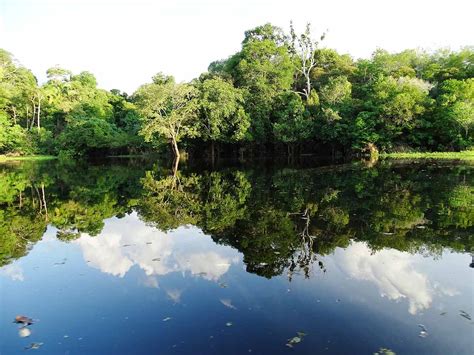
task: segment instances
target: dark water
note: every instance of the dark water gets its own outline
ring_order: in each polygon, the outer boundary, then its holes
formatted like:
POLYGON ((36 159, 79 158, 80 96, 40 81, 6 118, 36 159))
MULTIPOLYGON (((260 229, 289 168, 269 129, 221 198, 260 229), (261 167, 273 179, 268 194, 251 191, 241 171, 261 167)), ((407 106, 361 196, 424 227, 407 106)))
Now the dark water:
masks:
POLYGON ((82 166, 63 165, 59 163, 26 163, 0 166, 0 354, 22 354, 31 343, 43 343, 28 351, 49 354, 320 354, 368 354, 393 352, 399 354, 474 354, 473 289, 474 179, 473 166, 468 163, 409 163, 382 162, 370 167, 360 163, 329 167, 305 168, 248 167, 203 171, 184 168, 176 174, 165 168, 139 161, 82 166), (12 322, 17 314, 32 317, 35 323, 24 329, 12 322))

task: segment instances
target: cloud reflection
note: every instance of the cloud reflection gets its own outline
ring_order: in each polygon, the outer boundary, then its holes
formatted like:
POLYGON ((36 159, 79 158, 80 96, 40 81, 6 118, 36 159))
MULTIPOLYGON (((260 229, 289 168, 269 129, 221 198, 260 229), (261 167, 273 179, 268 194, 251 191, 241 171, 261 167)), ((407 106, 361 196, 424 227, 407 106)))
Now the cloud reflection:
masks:
POLYGON ((14 264, 10 264, 0 268, 0 275, 3 275, 10 278, 11 280, 16 281, 24 281, 23 269, 18 265, 14 264))
MULTIPOLYGON (((89 265, 111 275, 122 277, 135 265, 142 269, 147 277, 147 284, 154 287, 158 287, 158 281, 155 276, 165 275, 174 272, 181 272, 209 280, 216 281, 229 270, 230 266, 240 260, 237 252, 228 247, 216 245, 209 236, 203 235, 197 228, 180 228, 173 232, 165 233, 147 225, 140 220, 135 213, 122 219, 112 219, 107 221, 102 233, 94 238, 85 234, 74 242, 81 247, 84 259, 88 261, 89 265)), ((170 297, 179 301, 179 297, 170 297)))
POLYGON ((358 280, 366 280, 375 284, 379 290, 382 297, 386 297, 391 300, 398 301, 403 299, 407 299, 409 304, 408 312, 414 315, 421 311, 429 308, 433 301, 433 297, 436 293, 451 296, 457 294, 456 290, 441 287, 438 283, 430 282, 426 274, 420 272, 415 269, 415 259, 413 255, 395 250, 391 249, 385 249, 374 253, 363 243, 354 243, 342 253, 338 253, 336 257, 337 262, 341 269, 351 277, 358 280))

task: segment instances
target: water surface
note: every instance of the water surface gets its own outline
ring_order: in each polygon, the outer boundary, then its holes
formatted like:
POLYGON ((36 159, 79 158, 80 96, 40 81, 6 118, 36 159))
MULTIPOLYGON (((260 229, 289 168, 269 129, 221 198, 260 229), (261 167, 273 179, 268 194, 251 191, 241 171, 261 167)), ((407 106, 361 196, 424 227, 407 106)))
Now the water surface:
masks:
POLYGON ((53 354, 176 354, 285 354, 289 353, 372 354, 384 348, 399 354, 473 354, 473 272, 474 193, 472 165, 460 162, 380 162, 371 167, 360 163, 311 168, 275 167, 230 167, 207 171, 185 168, 175 173, 157 164, 126 162, 71 166, 58 163, 26 163, 0 166, 0 354, 23 353, 31 343, 42 343, 35 352, 53 354), (12 322, 18 314, 33 318, 29 337, 19 337, 19 326, 12 322))

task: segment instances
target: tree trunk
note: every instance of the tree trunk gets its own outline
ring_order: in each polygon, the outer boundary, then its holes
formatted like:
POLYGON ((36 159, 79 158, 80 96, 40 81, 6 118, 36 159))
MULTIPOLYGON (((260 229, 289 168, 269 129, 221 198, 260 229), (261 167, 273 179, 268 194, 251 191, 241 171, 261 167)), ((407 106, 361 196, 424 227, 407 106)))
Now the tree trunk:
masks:
POLYGON ((311 82, 310 73, 309 71, 306 78, 307 82, 307 89, 306 87, 307 95, 307 101, 309 100, 311 91, 311 82))
POLYGON ((174 157, 179 160, 180 156, 180 155, 176 139, 173 137, 171 140, 172 147, 173 151, 174 157))
POLYGON ((31 130, 33 128, 36 116, 36 105, 37 104, 33 103, 33 110, 32 114, 31 125, 29 129, 31 130))
POLYGON ((179 163, 179 157, 175 157, 173 163, 173 176, 175 180, 177 176, 177 174, 179 163))
POLYGON ((26 127, 27 131, 29 127, 29 107, 30 106, 26 105, 26 127))
POLYGON ((39 132, 40 129, 40 122, 41 106, 41 99, 42 98, 38 97, 38 104, 37 121, 37 126, 39 132))

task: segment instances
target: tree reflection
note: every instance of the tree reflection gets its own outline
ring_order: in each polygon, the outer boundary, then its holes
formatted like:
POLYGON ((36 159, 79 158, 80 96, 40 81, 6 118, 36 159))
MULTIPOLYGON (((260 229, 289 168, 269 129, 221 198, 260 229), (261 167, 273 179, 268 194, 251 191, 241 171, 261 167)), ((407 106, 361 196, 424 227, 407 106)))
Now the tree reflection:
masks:
POLYGON ((290 280, 296 272, 310 277, 312 273, 326 271, 320 257, 333 253, 336 248, 347 248, 352 241, 363 241, 373 251, 389 248, 401 251, 438 256, 445 247, 460 252, 473 252, 474 218, 474 194, 472 170, 469 166, 457 165, 439 166, 435 164, 411 165, 394 165, 383 162, 371 167, 361 164, 316 169, 246 170, 231 169, 198 172, 178 169, 175 165, 170 169, 137 165, 78 166, 68 167, 56 163, 40 164, 22 164, 17 167, 0 167, 0 266, 26 254, 33 243, 41 239, 48 225, 57 228, 57 237, 66 242, 76 239, 83 233, 93 236, 101 233, 105 219, 115 216, 122 217, 134 211, 138 213, 139 218, 165 232, 184 225, 196 225, 217 243, 231 246, 241 252, 248 271, 268 278, 287 272, 290 280))

